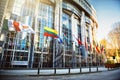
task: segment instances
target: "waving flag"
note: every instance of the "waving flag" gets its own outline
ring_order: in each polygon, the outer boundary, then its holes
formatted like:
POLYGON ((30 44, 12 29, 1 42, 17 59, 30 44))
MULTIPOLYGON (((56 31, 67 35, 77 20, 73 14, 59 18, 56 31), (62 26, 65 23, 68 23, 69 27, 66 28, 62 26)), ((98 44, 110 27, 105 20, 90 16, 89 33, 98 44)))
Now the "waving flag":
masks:
POLYGON ((80 37, 78 37, 77 41, 79 45, 83 45, 83 44, 80 39, 80 37))
POLYGON ((4 19, 3 23, 3 27, 2 30, 4 31, 8 31, 8 19, 4 19))
POLYGON ((9 31, 21 31, 22 29, 21 23, 16 21, 10 20, 8 20, 8 25, 9 31))
POLYGON ((100 50, 98 45, 97 43, 96 49, 99 54, 100 52, 100 50))
POLYGON ((21 31, 20 27, 20 23, 15 21, 13 21, 13 24, 16 31, 21 31))
POLYGON ((56 30, 55 30, 51 28, 47 27, 45 27, 44 30, 44 36, 49 36, 54 38, 58 38, 58 35, 57 37, 58 33, 56 30))
POLYGON ((83 45, 83 43, 81 41, 79 35, 77 39, 73 33, 74 38, 77 40, 77 41, 79 45, 83 45))
POLYGON ((57 39, 60 44, 64 42, 62 40, 59 36, 58 39, 57 39))
POLYGON ((13 24, 13 20, 8 20, 8 27, 9 31, 15 31, 14 25, 13 24))
POLYGON ((92 51, 92 44, 90 42, 90 51, 92 51))
POLYGON ((28 35, 26 34, 29 33, 35 34, 35 32, 29 25, 23 24, 22 27, 22 32, 21 30, 22 34, 22 39, 26 39, 24 38, 28 35))
POLYGON ((33 28, 28 25, 24 24, 22 25, 22 29, 23 27, 22 32, 32 33, 35 34, 34 30, 32 29, 33 28))
POLYGON ((63 32, 63 38, 64 44, 66 44, 70 45, 70 42, 67 36, 66 32, 63 32))
POLYGON ((101 48, 101 53, 104 51, 104 47, 102 45, 101 48))

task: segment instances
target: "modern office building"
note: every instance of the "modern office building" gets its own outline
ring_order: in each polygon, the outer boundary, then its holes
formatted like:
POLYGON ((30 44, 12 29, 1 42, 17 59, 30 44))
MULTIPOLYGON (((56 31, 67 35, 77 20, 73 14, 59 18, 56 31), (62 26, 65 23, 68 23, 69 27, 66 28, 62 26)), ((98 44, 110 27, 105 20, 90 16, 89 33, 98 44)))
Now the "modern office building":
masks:
MULTIPOLYGON (((2 46, 1 57, 1 61, 0 65, 2 68, 11 67, 9 68, 18 67, 34 68, 41 67, 79 67, 81 62, 82 63, 86 63, 90 62, 90 58, 87 58, 92 54, 94 54, 93 47, 93 41, 96 40, 96 30, 98 27, 98 25, 96 17, 96 13, 94 9, 91 5, 87 0, 6 0, 6 6, 4 14, 2 14, 4 17, 3 21, 0 23, 4 22, 1 26, 2 27, 1 36, 2 37, 4 37, 4 42, 2 46), (9 30, 4 29, 6 26, 5 20, 14 20, 20 22, 20 23, 29 25, 34 31, 36 33, 22 32, 18 32, 14 30, 9 30), (58 36, 62 39, 62 43, 59 43, 57 39, 50 37, 48 37, 44 36, 44 27, 47 27, 54 29, 58 31, 58 36), (81 46, 78 42, 78 39, 82 43, 81 46)), ((3 40, 1 37, 1 42, 3 40)))

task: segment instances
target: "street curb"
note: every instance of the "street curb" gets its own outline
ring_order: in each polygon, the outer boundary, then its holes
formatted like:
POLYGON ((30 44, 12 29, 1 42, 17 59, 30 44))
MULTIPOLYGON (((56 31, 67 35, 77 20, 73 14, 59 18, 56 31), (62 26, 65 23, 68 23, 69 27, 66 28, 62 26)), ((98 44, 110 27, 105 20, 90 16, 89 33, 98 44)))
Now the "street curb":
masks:
POLYGON ((35 74, 21 74, 17 75, 17 74, 12 75, 6 74, 0 74, 0 77, 11 76, 12 77, 16 76, 53 76, 66 75, 73 75, 86 74, 97 73, 102 72, 111 71, 118 70, 120 68, 116 68, 114 69, 105 70, 99 71, 87 72, 83 72, 71 73, 62 73, 58 74, 60 73, 56 74, 40 74, 38 75, 37 73, 35 74))
POLYGON ((105 72, 103 71, 98 71, 94 72, 88 72, 76 73, 72 73, 68 74, 70 73, 66 74, 45 74, 33 75, 0 75, 0 77, 6 77, 4 76, 14 77, 19 76, 17 77, 24 76, 36 76, 34 77, 39 76, 53 76, 66 75, 74 75, 85 74, 89 74, 94 73, 105 72))

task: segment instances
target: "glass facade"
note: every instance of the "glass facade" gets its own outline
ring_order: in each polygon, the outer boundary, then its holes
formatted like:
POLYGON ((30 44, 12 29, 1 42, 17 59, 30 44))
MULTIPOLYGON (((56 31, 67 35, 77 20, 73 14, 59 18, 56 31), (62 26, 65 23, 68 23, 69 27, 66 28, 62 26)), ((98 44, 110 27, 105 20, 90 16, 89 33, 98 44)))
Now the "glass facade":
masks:
MULTIPOLYGON (((18 36, 22 35, 20 33, 10 32, 8 33, 6 33, 6 40, 4 42, 4 52, 3 50, 4 55, 2 60, 6 62, 2 63, 4 64, 4 67, 8 67, 10 65, 17 65, 17 64, 13 62, 17 61, 15 62, 20 61, 26 61, 26 66, 27 64, 27 63, 29 56, 28 58, 29 50, 28 49, 30 48, 30 44, 27 43, 29 43, 29 39, 27 35, 27 38, 23 40, 24 39, 20 39, 22 38, 18 36), (7 63, 6 61, 7 59, 7 63)), ((20 65, 19 63, 18 65, 20 65)))
POLYGON ((52 50, 54 48, 49 46, 53 45, 52 39, 53 40, 51 37, 48 37, 44 36, 44 27, 55 28, 53 27, 54 23, 53 20, 54 22, 54 10, 53 6, 52 6, 48 4, 43 3, 39 3, 38 10, 38 16, 36 18, 36 23, 37 23, 35 27, 35 33, 36 31, 35 35, 34 48, 35 46, 34 50, 34 54, 35 52, 34 57, 34 66, 38 67, 38 64, 40 60, 40 57, 43 57, 43 66, 46 66, 47 67, 50 61, 49 60, 50 56, 47 55, 51 55, 50 54, 52 50))
MULTIPOLYGON (((38 68, 40 64, 43 67, 54 67, 53 65, 54 63, 55 62, 55 67, 80 67, 79 66, 82 60, 80 60, 81 56, 83 56, 82 54, 87 55, 85 48, 83 52, 82 53, 81 47, 85 47, 84 41, 81 40, 83 39, 81 38, 86 37, 87 44, 89 44, 90 44, 89 27, 84 20, 82 20, 81 16, 84 14, 80 13, 85 11, 82 11, 78 8, 72 3, 66 1, 62 1, 63 4, 59 5, 56 5, 57 3, 47 0, 47 2, 41 1, 36 1, 28 0, 22 1, 20 5, 19 6, 20 0, 15 0, 15 3, 14 3, 12 12, 9 14, 11 14, 9 19, 15 20, 24 24, 26 24, 30 26, 35 32, 35 34, 24 32, 8 31, 5 36, 6 38, 4 42, 4 48, 2 52, 3 53, 2 56, 1 60, 3 61, 2 66, 3 67, 11 67, 18 66, 16 67, 22 66, 29 67, 27 68, 33 67, 38 68), (59 35, 63 42, 62 44, 60 43, 53 44, 55 40, 51 37, 48 37, 44 36, 44 27, 48 27, 54 29, 62 29, 59 35), (79 45, 77 40, 78 38, 81 42, 82 41, 83 45, 79 45), (62 23, 59 23, 59 25, 55 25, 55 22, 60 22, 60 19, 62 23), (82 33, 83 29, 83 27, 86 29, 84 29, 85 34, 82 33), (75 40, 73 35, 73 33, 76 37, 75 40), (57 15, 59 19, 55 19, 56 17, 57 15), (59 8, 60 10, 55 10, 59 8), (60 6, 61 6, 62 9, 60 9, 60 6), (54 54, 56 55, 54 57, 53 53, 54 54), (84 26, 81 24, 85 24, 84 26), (54 51, 54 49, 56 49, 55 52, 54 51), (53 59, 55 58, 55 61, 53 59), (54 21, 57 20, 59 21, 54 21), (78 64, 73 64, 76 63, 78 64), (61 12, 62 10, 62 14, 61 12)), ((86 16, 85 14, 84 17, 86 16)), ((88 46, 89 49, 89 45, 88 46)))
MULTIPOLYGON (((43 36, 44 32, 44 27, 47 27, 45 26, 52 28, 53 28, 53 11, 54 11, 52 6, 42 3, 39 4, 38 12, 37 23, 37 27, 34 29, 38 31, 36 31, 35 39, 36 37, 35 44, 35 50, 42 50, 42 48, 43 46, 47 48, 46 45, 48 43, 51 41, 51 38, 47 37, 45 37, 43 36), (48 40, 49 42, 47 42, 48 40)), ((48 44, 47 46, 49 46, 48 44)))

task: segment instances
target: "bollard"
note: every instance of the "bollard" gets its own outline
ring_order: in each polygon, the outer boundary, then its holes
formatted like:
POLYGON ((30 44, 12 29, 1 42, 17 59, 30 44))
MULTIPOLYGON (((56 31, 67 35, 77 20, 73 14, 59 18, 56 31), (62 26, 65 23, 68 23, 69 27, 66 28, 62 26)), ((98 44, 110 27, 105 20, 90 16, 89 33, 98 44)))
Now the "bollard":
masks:
POLYGON ((70 69, 69 67, 68 72, 70 75, 70 69))
POLYGON ((89 64, 89 72, 91 72, 91 64, 89 64))
POLYGON ((81 62, 80 65, 80 74, 82 71, 81 66, 81 62))
POLYGON ((54 68, 54 74, 56 74, 56 68, 54 68))
POLYGON ((82 71, 81 66, 80 68, 80 74, 82 71))
POLYGON ((98 63, 96 63, 97 71, 98 73, 98 63))
POLYGON ((40 75, 39 74, 40 70, 39 72, 40 68, 38 68, 38 73, 36 74, 40 75))
POLYGON ((98 65, 97 67, 97 73, 98 71, 98 65))

